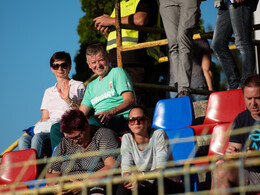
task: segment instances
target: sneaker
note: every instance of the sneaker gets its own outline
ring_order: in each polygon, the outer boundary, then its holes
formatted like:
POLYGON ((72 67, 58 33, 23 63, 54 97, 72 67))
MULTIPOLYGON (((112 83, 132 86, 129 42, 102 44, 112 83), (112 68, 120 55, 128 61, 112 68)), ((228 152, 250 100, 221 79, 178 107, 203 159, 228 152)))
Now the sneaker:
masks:
POLYGON ((184 90, 186 91, 180 91, 177 96, 178 97, 190 96, 191 98, 191 94, 190 91, 184 90))

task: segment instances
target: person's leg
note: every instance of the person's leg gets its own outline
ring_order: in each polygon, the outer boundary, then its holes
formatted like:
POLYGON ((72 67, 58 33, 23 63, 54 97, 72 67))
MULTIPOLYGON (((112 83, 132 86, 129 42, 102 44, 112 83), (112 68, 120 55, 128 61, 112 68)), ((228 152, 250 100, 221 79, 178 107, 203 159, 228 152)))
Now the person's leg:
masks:
POLYGON ((167 194, 180 193, 184 193, 184 184, 180 182, 176 182, 168 178, 164 178, 164 193, 167 194))
POLYGON ((233 31, 231 24, 229 12, 227 7, 222 7, 218 9, 217 14, 217 18, 214 31, 212 43, 211 45, 214 52, 224 71, 229 85, 228 89, 234 89, 238 88, 239 83, 240 79, 240 74, 231 52, 228 46, 229 45, 229 41, 232 35, 233 31))
POLYGON ((109 122, 107 126, 106 127, 111 129, 115 131, 121 136, 126 132, 130 132, 130 130, 127 124, 127 119, 126 119, 122 116, 118 117, 117 115, 116 117, 112 117, 109 122))
POLYGON ((116 195, 132 195, 132 191, 124 187, 124 184, 119 184, 117 188, 117 190, 116 195))
POLYGON ((174 87, 175 81, 177 84, 178 80, 178 75, 179 57, 178 44, 177 39, 177 35, 179 23, 180 8, 178 6, 178 0, 173 0, 175 1, 169 0, 160 0, 160 12, 162 19, 167 38, 168 40, 169 52, 168 56, 169 56, 170 73, 169 78, 169 85, 174 87))
POLYGON ((19 150, 21 150, 30 149, 31 147, 31 141, 33 137, 34 136, 28 135, 24 135, 26 136, 22 136, 18 141, 18 146, 19 150))
POLYGON ((179 0, 180 12, 180 16, 177 37, 178 46, 179 54, 178 80, 178 92, 185 91, 189 91, 190 89, 190 82, 192 67, 192 40, 193 30, 197 23, 198 23, 200 15, 200 9, 199 11, 200 4, 200 0, 193 0, 185 1, 179 0))
POLYGON ((64 136, 63 133, 60 132, 60 123, 55 123, 57 124, 52 125, 50 133, 51 144, 52 150, 59 144, 61 140, 64 136))
POLYGON ((234 33, 235 39, 235 43, 237 48, 240 52, 242 61, 242 75, 239 88, 240 87, 242 87, 242 84, 244 80, 247 76, 252 74, 254 73, 256 64, 255 63, 255 54, 254 47, 252 41, 252 8, 249 6, 245 6, 242 4, 238 6, 229 5, 229 10, 231 22, 234 33))
MULTIPOLYGON (((215 171, 214 171, 212 175, 213 185, 213 189, 224 190, 232 187, 239 186, 239 170, 236 168, 227 168, 217 167, 215 171)), ((227 192, 223 192, 220 194, 225 195, 225 194, 227 195, 232 193, 225 191, 227 192)))
POLYGON ((91 125, 96 126, 100 128, 101 127, 103 127, 103 125, 98 118, 98 115, 95 115, 91 116, 88 120, 89 125, 91 125))
MULTIPOLYGON (((250 186, 250 185, 254 185, 255 186, 260 185, 260 176, 259 167, 258 167, 255 169, 255 167, 248 167, 250 168, 246 168, 244 171, 245 177, 246 178, 245 181, 245 185, 250 186), (257 168, 258 171, 256 171, 257 168)), ((253 194, 251 195, 255 194, 254 195, 258 193, 254 192, 250 192, 252 193, 247 193, 247 195, 250 194, 250 195, 253 194)))
POLYGON ((37 154, 38 158, 42 158, 43 156, 44 150, 45 152, 45 147, 48 147, 50 142, 50 133, 46 133, 40 132, 42 133, 38 133, 34 135, 31 141, 31 148, 34 148, 37 152, 37 154))
MULTIPOLYGON (((149 181, 145 180, 142 181, 139 181, 138 184, 138 194, 143 195, 154 195, 158 194, 157 182, 151 183, 149 181)), ((124 184, 120 184, 119 186, 118 184, 117 193, 115 194, 120 195, 131 195, 132 193, 132 191, 124 187, 124 184)))

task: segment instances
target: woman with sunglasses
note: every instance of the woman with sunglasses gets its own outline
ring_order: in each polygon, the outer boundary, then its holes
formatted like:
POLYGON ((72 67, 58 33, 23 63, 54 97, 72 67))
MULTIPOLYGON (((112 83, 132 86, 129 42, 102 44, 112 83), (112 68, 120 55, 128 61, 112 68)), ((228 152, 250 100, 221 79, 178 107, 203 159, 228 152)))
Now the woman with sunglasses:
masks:
MULTIPOLYGON (((131 133, 124 134, 122 138, 121 151, 122 161, 121 159, 122 177, 128 177, 137 170, 137 172, 144 174, 151 171, 156 171, 165 168, 165 162, 173 160, 169 143, 168 138, 164 130, 160 129, 151 129, 151 120, 147 116, 147 112, 144 108, 139 106, 135 106, 130 110, 128 120, 128 125, 131 131, 131 133), (135 167, 137 169, 132 169, 135 167)), ((124 194, 131 194, 133 189, 138 188, 138 194, 148 194, 150 195, 157 194, 158 189, 156 180, 146 180, 137 182, 129 180, 123 184, 119 185, 117 192, 118 195, 124 194)), ((172 179, 166 178, 164 180, 164 187, 165 193, 183 192, 183 186, 179 177, 171 178, 172 179)))
POLYGON ((42 102, 41 109, 42 113, 42 117, 40 122, 36 124, 34 128, 30 128, 30 131, 26 131, 28 134, 20 138, 18 142, 19 150, 34 148, 37 152, 39 158, 43 157, 43 153, 45 152, 45 148, 50 148, 50 129, 52 125, 60 121, 62 115, 68 110, 72 108, 77 108, 80 104, 83 98, 85 90, 85 86, 83 82, 73 80, 69 78, 69 74, 71 67, 71 59, 70 54, 62 51, 63 52, 57 52, 53 54, 50 60, 50 66, 51 70, 56 77, 57 83, 53 86, 45 90, 42 102))

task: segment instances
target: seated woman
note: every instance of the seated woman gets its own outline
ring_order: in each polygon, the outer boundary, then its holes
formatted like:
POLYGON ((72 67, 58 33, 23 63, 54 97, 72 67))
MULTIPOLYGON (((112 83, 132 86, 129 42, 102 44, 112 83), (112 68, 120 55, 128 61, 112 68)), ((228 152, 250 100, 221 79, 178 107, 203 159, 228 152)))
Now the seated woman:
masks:
MULTIPOLYGON (((147 172, 154 171, 165 168, 165 163, 169 160, 173 160, 169 143, 168 138, 164 130, 158 129, 151 129, 151 120, 147 117, 147 113, 145 109, 139 106, 136 106, 129 111, 128 125, 131 130, 131 133, 124 134, 122 138, 121 152, 122 160, 121 159, 122 176, 125 177, 130 176, 133 172, 132 168, 136 166, 138 171, 144 174, 147 172)), ((119 195, 131 194, 134 188, 138 188, 138 194, 157 194, 157 180, 145 180, 137 183, 129 181, 118 186, 117 193, 119 195)), ((173 178, 164 178, 164 185, 165 193, 182 192, 184 191, 183 185, 179 177, 173 178)))
MULTIPOLYGON (((84 114, 78 109, 74 109, 66 112, 62 117, 60 124, 60 128, 65 137, 61 141, 55 150, 53 156, 55 157, 59 156, 66 157, 66 159, 58 161, 52 163, 48 172, 46 175, 46 181, 49 186, 57 184, 59 182, 53 182, 53 178, 62 176, 67 175, 71 175, 84 174, 89 173, 92 175, 86 179, 88 180, 99 179, 106 177, 108 175, 102 174, 94 174, 112 169, 118 164, 120 164, 116 162, 118 154, 112 153, 114 149, 118 149, 120 146, 120 140, 116 133, 109 129, 103 128, 97 129, 89 125, 87 120, 84 114), (103 150, 109 150, 110 152, 100 155, 93 155, 75 159, 69 159, 70 155, 77 153, 84 153, 96 151, 101 151, 103 150)), ((95 186, 88 189, 88 194, 105 194, 106 191, 104 186, 95 186)), ((81 189, 73 189, 69 190, 65 190, 62 194, 77 194, 81 192, 81 189)), ((81 179, 79 177, 77 181, 75 178, 65 182, 77 182, 81 179)))
POLYGON ((42 115, 41 121, 35 125, 34 131, 32 134, 23 136, 19 139, 18 144, 19 150, 27 149, 32 148, 36 149, 38 157, 41 158, 44 152, 44 148, 50 145, 50 129, 52 125, 60 121, 61 117, 65 112, 65 111, 79 106, 84 95, 85 90, 85 86, 83 82, 73 80, 68 77, 71 67, 71 58, 69 53, 63 52, 57 52, 53 54, 50 60, 50 66, 51 70, 54 74, 58 82, 53 86, 45 90, 44 96, 43 98, 41 107, 42 115))

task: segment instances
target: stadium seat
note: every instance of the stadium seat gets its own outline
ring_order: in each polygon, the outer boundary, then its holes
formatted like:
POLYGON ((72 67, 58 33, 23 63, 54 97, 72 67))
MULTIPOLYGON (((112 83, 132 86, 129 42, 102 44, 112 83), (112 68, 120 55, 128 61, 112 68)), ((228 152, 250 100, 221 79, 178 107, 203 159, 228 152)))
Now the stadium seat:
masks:
POLYGON ((194 116, 193 105, 190 97, 186 96, 184 97, 176 98, 159 100, 156 105, 153 118, 152 126, 153 128, 166 129, 180 129, 180 128, 192 125, 194 121, 194 116))
POLYGON ((193 159, 195 156, 196 151, 195 144, 194 130, 192 128, 189 128, 185 129, 185 131, 182 129, 168 129, 164 131, 167 133, 169 139, 172 152, 174 160, 177 163, 182 163, 186 160, 189 159, 193 159))
POLYGON ((26 149, 28 150, 23 150, 7 152, 3 155, 1 162, 0 171, 0 185, 7 184, 15 183, 18 182, 22 182, 30 180, 34 180, 37 176, 36 154, 36 150, 32 149, 26 149), (29 162, 29 161, 33 163, 31 164, 25 164, 25 162, 29 162), (21 164, 18 163, 23 163, 21 164))
POLYGON ((196 135, 209 134, 213 133, 212 132, 214 127, 219 124, 227 123, 231 123, 238 114, 246 109, 243 94, 241 89, 238 89, 234 90, 216 92, 213 92, 209 97, 206 109, 205 118, 203 124, 199 125, 189 126, 187 127, 192 127, 194 130, 196 135))
MULTIPOLYGON (((195 144, 194 130, 192 128, 188 128, 184 130, 182 129, 169 129, 165 130, 168 136, 173 157, 175 163, 177 167, 181 166, 182 167, 186 160, 195 158, 196 151, 195 144)), ((196 174, 190 174, 190 189, 187 190, 197 191, 198 179, 198 175, 196 174)))
POLYGON ((27 190, 28 189, 28 185, 24 184, 19 184, 21 185, 0 185, 0 194, 5 193, 13 194, 17 194, 17 191, 23 190, 27 190))
POLYGON ((209 148, 208 156, 220 155, 224 155, 226 149, 228 145, 230 133, 230 130, 232 123, 226 123, 224 124, 216 125, 213 130, 210 141, 209 148))

